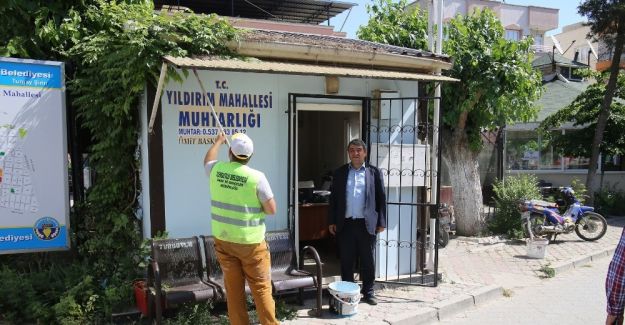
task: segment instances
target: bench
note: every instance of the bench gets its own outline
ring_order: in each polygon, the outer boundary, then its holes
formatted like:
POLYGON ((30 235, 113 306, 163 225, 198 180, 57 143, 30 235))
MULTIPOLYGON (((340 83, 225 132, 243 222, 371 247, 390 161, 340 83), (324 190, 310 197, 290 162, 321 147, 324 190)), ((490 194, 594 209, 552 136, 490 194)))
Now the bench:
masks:
MULTIPOLYGON (((316 266, 316 274, 299 270, 294 252, 294 245, 288 230, 267 232, 265 237, 270 251, 271 259, 271 271, 272 285, 274 294, 280 294, 298 289, 299 300, 302 304, 302 295, 305 288, 316 288, 317 314, 321 316, 322 304, 322 265, 317 251, 311 246, 304 247, 300 256, 300 260, 299 267, 303 266, 304 255, 308 254, 315 260, 316 266)), ((219 286, 221 291, 225 297, 223 281, 223 273, 217 260, 214 243, 214 237, 210 236, 201 236, 204 248, 208 279, 209 283, 219 286)), ((246 285, 246 292, 249 293, 250 289, 246 285)))
MULTIPOLYGON (((151 244, 152 260, 148 267, 148 306, 154 307, 157 324, 161 324, 163 309, 167 309, 180 304, 190 302, 215 301, 224 299, 222 291, 216 286, 205 279, 199 240, 196 236, 188 238, 153 240, 151 244)), ((152 315, 151 309, 148 316, 152 315)))
POLYGON ((288 230, 272 231, 266 233, 266 240, 270 249, 271 259, 271 274, 274 293, 280 293, 289 291, 294 289, 298 289, 299 304, 303 304, 303 300, 302 295, 305 288, 316 288, 317 315, 321 317, 322 305, 322 264, 318 253, 314 247, 310 246, 305 246, 300 255, 299 263, 296 263, 296 256, 294 248, 294 243, 288 230), (301 270, 304 265, 304 259, 307 255, 314 259, 316 267, 316 274, 301 270))
MULTIPOLYGON (((204 249, 206 265, 207 279, 208 282, 216 286, 224 298, 225 301, 225 292, 224 275, 217 258, 215 247, 214 236, 200 236, 204 249)), ((245 289, 246 293, 251 293, 250 289, 246 284, 245 289)))
MULTIPOLYGON (((201 240, 194 236, 189 238, 153 240, 151 244, 152 259, 148 267, 148 303, 150 316, 154 313, 157 324, 162 324, 162 312, 183 303, 209 301, 213 302, 226 300, 223 273, 217 259, 213 236, 200 236, 201 240), (203 244, 204 254, 203 258, 200 248, 203 244)), ((317 251, 311 246, 303 247, 298 265, 294 252, 294 245, 288 230, 266 232, 266 240, 271 254, 271 271, 273 294, 280 294, 296 290, 298 291, 300 305, 302 301, 303 289, 312 288, 316 289, 317 314, 321 316, 322 304, 322 265, 317 251), (304 255, 314 258, 316 265, 316 274, 300 270, 297 265, 303 266, 304 255)), ((250 293, 250 288, 246 284, 246 293, 250 293)))

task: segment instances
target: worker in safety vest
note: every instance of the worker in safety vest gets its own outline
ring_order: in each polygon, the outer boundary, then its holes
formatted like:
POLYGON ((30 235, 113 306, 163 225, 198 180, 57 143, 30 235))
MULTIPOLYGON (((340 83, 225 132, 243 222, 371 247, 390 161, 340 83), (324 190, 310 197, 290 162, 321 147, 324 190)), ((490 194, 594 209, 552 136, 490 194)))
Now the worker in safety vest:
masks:
POLYGON ((218 261, 223 271, 226 293, 229 321, 234 325, 249 324, 245 295, 245 280, 251 289, 260 324, 279 324, 275 316, 275 303, 272 296, 269 249, 264 239, 265 233, 265 214, 275 214, 276 206, 270 186, 264 174, 247 166, 253 152, 253 142, 247 135, 239 133, 232 135, 229 153, 229 162, 217 161, 217 157, 220 147, 226 139, 221 131, 204 157, 205 169, 210 181, 212 229, 218 261))

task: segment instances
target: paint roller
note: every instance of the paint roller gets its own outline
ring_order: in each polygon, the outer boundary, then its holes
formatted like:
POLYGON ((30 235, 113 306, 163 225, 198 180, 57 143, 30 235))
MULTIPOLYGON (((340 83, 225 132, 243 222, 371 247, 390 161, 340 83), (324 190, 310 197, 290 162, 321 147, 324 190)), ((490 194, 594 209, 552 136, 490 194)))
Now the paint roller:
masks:
MULTIPOLYGON (((209 105, 211 109, 213 115, 221 132, 225 134, 225 132, 221 123, 217 115, 213 105, 211 101, 209 99, 208 101, 209 105)), ((198 74, 196 69, 193 69, 193 72, 200 85, 200 87, 204 95, 204 97, 207 93, 201 80, 198 74)), ((227 142, 228 147, 230 147, 230 142, 227 136, 225 136, 226 144, 227 142)))

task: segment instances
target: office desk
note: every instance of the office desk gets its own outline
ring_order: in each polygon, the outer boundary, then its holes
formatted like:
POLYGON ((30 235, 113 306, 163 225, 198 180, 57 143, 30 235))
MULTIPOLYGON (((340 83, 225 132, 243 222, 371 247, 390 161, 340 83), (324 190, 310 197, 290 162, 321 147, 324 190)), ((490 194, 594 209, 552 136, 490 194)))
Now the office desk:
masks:
POLYGON ((301 204, 298 206, 299 210, 299 241, 311 240, 315 240, 327 238, 329 235, 327 218, 328 216, 329 203, 310 203, 306 204, 301 204))

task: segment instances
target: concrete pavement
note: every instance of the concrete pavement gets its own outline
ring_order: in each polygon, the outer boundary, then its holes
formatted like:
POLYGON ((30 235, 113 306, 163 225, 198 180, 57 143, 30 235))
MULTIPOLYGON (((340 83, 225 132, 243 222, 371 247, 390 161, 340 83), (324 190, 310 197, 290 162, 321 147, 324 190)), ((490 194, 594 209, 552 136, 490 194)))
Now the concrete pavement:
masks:
POLYGON ((309 299, 303 309, 298 309, 298 318, 284 324, 425 324, 453 318, 458 314, 474 307, 483 305, 496 299, 503 299, 504 295, 528 287, 545 285, 545 271, 553 270, 557 277, 566 277, 566 272, 576 268, 580 268, 611 256, 618 242, 625 221, 625 217, 608 218, 608 230, 603 238, 595 242, 584 242, 573 233, 568 235, 560 235, 556 242, 548 245, 545 259, 527 259, 525 242, 517 241, 479 240, 475 238, 460 238, 452 239, 447 247, 439 250, 439 268, 444 277, 437 287, 394 286, 377 284, 376 294, 380 303, 374 307, 361 302, 358 314, 351 317, 339 317, 328 311, 327 298, 324 299, 324 310, 321 319, 310 314, 314 301, 309 299))
POLYGON ((564 275, 548 279, 538 285, 534 285, 507 292, 509 297, 493 300, 489 303, 477 308, 470 308, 442 322, 444 324, 467 325, 512 324, 580 324, 601 324, 605 322, 606 314, 606 301, 604 285, 608 267, 611 259, 603 258, 582 265, 571 270, 564 275))

